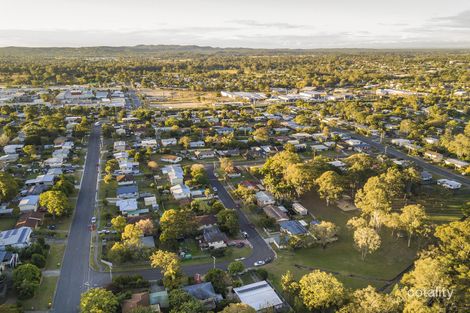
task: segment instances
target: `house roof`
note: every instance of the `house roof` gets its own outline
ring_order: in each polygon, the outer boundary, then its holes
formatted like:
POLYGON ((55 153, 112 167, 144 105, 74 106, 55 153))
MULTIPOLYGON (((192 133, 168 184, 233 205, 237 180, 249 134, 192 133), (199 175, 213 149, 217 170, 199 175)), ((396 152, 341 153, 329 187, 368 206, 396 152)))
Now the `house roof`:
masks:
POLYGON ((37 205, 39 202, 39 196, 37 195, 30 195, 22 198, 19 203, 19 206, 30 205, 37 205))
POLYGON ((199 226, 211 225, 215 225, 217 222, 217 220, 215 216, 211 214, 207 215, 196 216, 194 219, 199 226))
POLYGON ((132 193, 137 193, 138 191, 138 187, 135 185, 131 185, 127 186, 124 186, 118 187, 116 193, 118 194, 116 195, 132 193))
POLYGON ((280 227, 288 232, 289 234, 294 235, 298 235, 305 234, 307 231, 305 227, 301 225, 301 224, 299 221, 295 220, 289 220, 287 221, 283 221, 279 222, 280 227))
POLYGON ((212 298, 217 299, 222 299, 221 295, 216 293, 213 286, 211 282, 206 282, 204 283, 186 286, 182 288, 184 290, 194 297, 200 300, 204 300, 212 298))
POLYGON ((204 239, 207 243, 224 241, 224 242, 228 240, 226 235, 222 232, 220 230, 218 226, 213 225, 213 226, 204 229, 203 231, 203 235, 204 239))
POLYGON ((22 214, 21 215, 18 220, 15 226, 15 228, 28 227, 32 228, 36 228, 38 224, 42 223, 42 221, 44 218, 45 213, 41 212, 30 211, 22 214))
POLYGON ((33 230, 29 227, 19 227, 21 228, 12 229, 0 232, 0 246, 7 246, 20 244, 24 244, 28 241, 30 236, 33 230))
POLYGON ((276 306, 283 304, 283 302, 272 287, 265 281, 262 281, 250 284, 240 287, 232 289, 236 294, 242 303, 246 304, 258 311, 264 309, 276 306))
POLYGON ((288 217, 286 213, 282 211, 279 207, 273 205, 270 205, 263 207, 263 211, 270 217, 275 219, 277 221, 288 220, 288 217))

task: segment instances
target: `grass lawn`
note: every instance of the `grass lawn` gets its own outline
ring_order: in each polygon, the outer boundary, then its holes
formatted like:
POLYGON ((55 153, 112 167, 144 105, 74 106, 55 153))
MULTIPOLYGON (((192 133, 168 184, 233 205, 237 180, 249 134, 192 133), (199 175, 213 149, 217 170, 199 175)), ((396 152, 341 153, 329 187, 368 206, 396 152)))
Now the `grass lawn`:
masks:
POLYGON ((45 269, 48 270, 55 270, 60 269, 60 264, 59 266, 57 265, 62 263, 63 255, 65 251, 65 244, 53 244, 50 246, 49 255, 47 256, 47 260, 45 269))
POLYGON ((10 216, 3 216, 1 217, 0 218, 0 231, 2 231, 14 228, 15 224, 16 224, 17 218, 10 216))
POLYGON ((58 279, 58 277, 43 277, 41 284, 37 290, 33 298, 27 300, 21 301, 22 305, 25 310, 49 310, 49 303, 52 303, 53 299, 54 293, 58 279))
POLYGON ((314 269, 318 269, 331 272, 344 282, 347 287, 354 288, 363 287, 369 284, 380 286, 384 285, 386 280, 392 279, 414 261, 417 249, 417 243, 413 242, 411 248, 407 248, 406 238, 396 239, 391 237, 391 233, 384 228, 381 233, 382 244, 379 250, 362 261, 360 254, 354 247, 352 232, 346 226, 346 222, 352 217, 358 214, 357 212, 344 212, 333 206, 327 207, 325 203, 319 199, 315 192, 311 192, 302 199, 302 204, 319 219, 333 222, 340 227, 339 240, 331 244, 325 249, 315 247, 296 251, 282 250, 277 251, 278 257, 274 262, 265 267, 270 273, 274 283, 278 283, 281 275, 290 269, 297 279, 314 269))

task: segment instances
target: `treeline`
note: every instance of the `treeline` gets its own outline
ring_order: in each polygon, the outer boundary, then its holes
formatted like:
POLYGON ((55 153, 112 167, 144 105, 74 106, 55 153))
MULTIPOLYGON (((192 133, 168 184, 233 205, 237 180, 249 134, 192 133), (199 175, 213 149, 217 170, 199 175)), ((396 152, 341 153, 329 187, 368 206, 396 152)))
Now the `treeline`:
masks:
POLYGON ((313 86, 321 88, 346 87, 362 87, 367 84, 396 83, 415 89, 428 91, 430 87, 451 84, 455 88, 466 86, 470 80, 470 75, 467 71, 470 55, 465 53, 447 51, 443 52, 420 51, 410 52, 384 51, 339 51, 305 50, 302 54, 295 50, 229 50, 200 47, 182 47, 154 49, 143 47, 128 48, 99 47, 74 49, 70 48, 8 48, 0 49, 0 83, 10 86, 28 85, 39 86, 78 84, 88 84, 100 86, 123 84, 130 86, 186 88, 199 91, 244 90, 269 91, 271 87, 301 88, 307 86, 313 86))

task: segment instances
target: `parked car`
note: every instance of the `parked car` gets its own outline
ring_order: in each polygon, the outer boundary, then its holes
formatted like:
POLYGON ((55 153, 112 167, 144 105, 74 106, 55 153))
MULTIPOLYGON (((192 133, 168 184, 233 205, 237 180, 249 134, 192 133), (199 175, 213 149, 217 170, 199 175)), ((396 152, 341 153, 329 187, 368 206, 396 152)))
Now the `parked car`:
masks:
POLYGON ((96 218, 94 215, 91 219, 91 223, 94 224, 95 224, 97 219, 96 218))
POLYGON ((254 264, 254 266, 258 267, 259 266, 265 265, 265 261, 259 260, 261 261, 256 261, 254 264))

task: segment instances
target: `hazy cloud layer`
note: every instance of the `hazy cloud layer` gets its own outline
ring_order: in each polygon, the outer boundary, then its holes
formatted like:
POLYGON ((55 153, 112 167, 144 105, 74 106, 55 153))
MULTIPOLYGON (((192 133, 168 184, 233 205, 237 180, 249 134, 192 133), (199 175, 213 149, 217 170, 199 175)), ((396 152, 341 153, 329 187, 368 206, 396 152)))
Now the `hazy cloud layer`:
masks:
POLYGON ((147 0, 126 1, 122 0, 40 0, 2 0, 2 11, 7 13, 0 20, 0 46, 75 46, 161 44, 184 44, 207 45, 220 47, 283 48, 422 48, 443 47, 470 48, 470 2, 463 0, 396 0, 392 1, 356 0, 332 0, 328 1, 294 0, 289 1, 271 0, 196 0, 161 1, 147 0))

